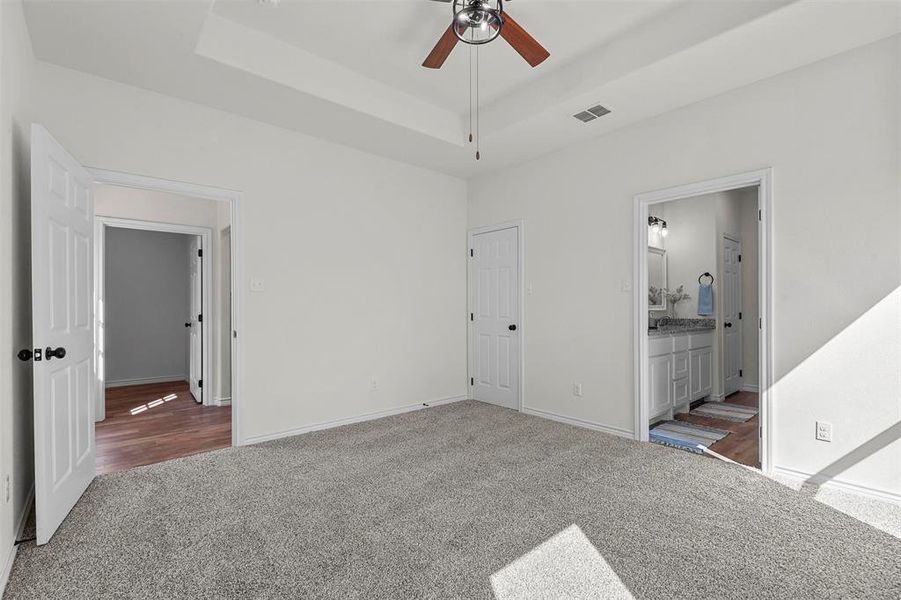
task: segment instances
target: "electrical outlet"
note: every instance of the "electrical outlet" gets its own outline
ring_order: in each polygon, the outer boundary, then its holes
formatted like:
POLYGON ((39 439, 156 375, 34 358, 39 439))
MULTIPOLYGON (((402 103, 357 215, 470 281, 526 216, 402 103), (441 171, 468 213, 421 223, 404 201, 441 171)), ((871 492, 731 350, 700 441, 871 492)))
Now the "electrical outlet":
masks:
POLYGON ((832 424, 827 422, 817 421, 816 424, 816 439, 820 441, 828 442, 832 442, 832 424))
POLYGON ((370 382, 370 391, 377 391, 378 389, 378 383, 377 381, 374 377, 370 382))
POLYGON ((582 392, 582 385, 583 384, 574 382, 572 385, 572 390, 573 396, 578 397, 582 397, 583 393, 582 392))
POLYGON ((264 282, 262 279, 252 278, 250 282, 250 288, 251 292, 263 292, 265 288, 264 282))

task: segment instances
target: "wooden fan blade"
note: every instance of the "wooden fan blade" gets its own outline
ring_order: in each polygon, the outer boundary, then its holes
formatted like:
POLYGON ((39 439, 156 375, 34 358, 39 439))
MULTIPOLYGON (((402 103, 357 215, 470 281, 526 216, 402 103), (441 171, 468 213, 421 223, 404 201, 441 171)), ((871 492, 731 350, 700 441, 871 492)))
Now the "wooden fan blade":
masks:
POLYGON ((500 31, 500 35, 533 67, 537 66, 549 57, 549 52, 527 32, 505 11, 503 14, 503 24, 500 31))
POLYGON ((425 60, 421 65, 428 68, 436 69, 440 68, 444 63, 458 42, 458 38, 454 32, 453 26, 449 26, 425 60))

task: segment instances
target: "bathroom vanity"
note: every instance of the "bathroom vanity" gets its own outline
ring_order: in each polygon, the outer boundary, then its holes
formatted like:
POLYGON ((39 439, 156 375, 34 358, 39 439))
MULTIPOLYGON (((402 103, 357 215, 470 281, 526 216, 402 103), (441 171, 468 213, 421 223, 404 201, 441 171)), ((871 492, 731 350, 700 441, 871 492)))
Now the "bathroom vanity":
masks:
POLYGON ((648 374, 650 419, 672 418, 674 414, 688 411, 690 403, 711 395, 713 387, 713 339, 715 323, 714 319, 677 319, 680 323, 674 322, 648 332, 649 363, 648 374))

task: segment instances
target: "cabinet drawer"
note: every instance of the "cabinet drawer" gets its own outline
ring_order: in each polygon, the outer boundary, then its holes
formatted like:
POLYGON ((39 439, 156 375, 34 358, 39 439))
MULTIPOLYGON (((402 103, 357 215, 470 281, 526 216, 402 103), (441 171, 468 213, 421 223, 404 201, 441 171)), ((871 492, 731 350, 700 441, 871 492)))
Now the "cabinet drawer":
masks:
POLYGON ((673 337, 668 335, 657 337, 653 337, 649 338, 649 356, 658 356, 672 353, 673 349, 673 337))
POLYGON ((673 355, 673 379, 676 380, 689 377, 689 351, 682 351, 673 355))
POLYGON ((684 377, 673 382, 673 403, 674 407, 682 404, 686 404, 690 401, 689 379, 688 377, 684 377))
POLYGON ((696 333, 688 335, 689 341, 689 349, 695 349, 705 347, 709 347, 713 345, 713 332, 705 332, 703 333, 696 333))

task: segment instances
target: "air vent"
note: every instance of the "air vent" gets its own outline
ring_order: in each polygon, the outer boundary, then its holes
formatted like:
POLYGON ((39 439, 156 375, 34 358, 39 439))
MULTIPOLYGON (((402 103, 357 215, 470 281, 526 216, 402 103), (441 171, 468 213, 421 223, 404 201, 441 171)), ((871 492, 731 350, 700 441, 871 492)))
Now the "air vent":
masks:
POLYGON ((598 104, 574 115, 573 116, 584 123, 587 123, 599 117, 601 117, 611 112, 610 110, 603 106, 598 104))
POLYGON ((587 109, 587 112, 591 113, 596 117, 601 117, 611 112, 610 110, 598 104, 594 106, 587 109))

